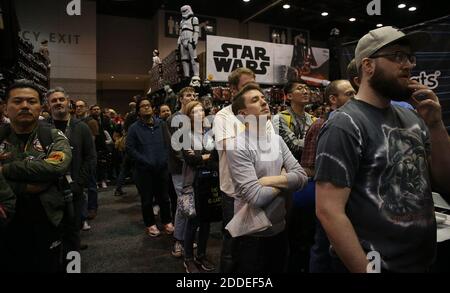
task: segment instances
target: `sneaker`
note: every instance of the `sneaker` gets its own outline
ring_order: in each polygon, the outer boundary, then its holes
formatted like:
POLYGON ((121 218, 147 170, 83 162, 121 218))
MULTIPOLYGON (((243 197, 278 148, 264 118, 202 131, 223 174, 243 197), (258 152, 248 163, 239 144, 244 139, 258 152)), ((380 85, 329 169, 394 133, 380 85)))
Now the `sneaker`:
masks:
POLYGON ((199 258, 195 258, 195 263, 205 271, 209 272, 215 270, 215 266, 205 257, 207 256, 203 256, 199 258))
POLYGON ((186 270, 186 273, 200 273, 200 271, 197 266, 195 262, 196 261, 190 260, 185 260, 184 262, 184 266, 186 270))
POLYGON ((174 257, 179 258, 183 255, 183 244, 179 241, 175 241, 175 243, 174 245, 171 253, 174 257))
POLYGON ((159 216, 158 215, 160 211, 160 209, 159 205, 154 205, 153 208, 153 212, 155 216, 159 216))
POLYGON ((160 235, 161 233, 159 229, 158 229, 156 225, 154 225, 147 228, 147 234, 152 237, 156 237, 160 235))
POLYGON ((172 235, 174 231, 174 227, 172 223, 167 223, 169 224, 165 224, 164 227, 165 233, 168 235, 172 235))
POLYGON ((84 231, 88 231, 92 228, 91 227, 88 223, 89 222, 85 221, 83 223, 82 230, 84 231))

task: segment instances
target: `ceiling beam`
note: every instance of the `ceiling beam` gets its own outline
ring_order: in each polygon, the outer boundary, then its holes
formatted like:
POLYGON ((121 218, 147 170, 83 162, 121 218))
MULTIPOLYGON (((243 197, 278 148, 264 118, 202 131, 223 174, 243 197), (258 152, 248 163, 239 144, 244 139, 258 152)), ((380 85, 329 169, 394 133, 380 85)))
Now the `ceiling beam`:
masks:
POLYGON ((254 18, 268 10, 275 6, 284 1, 285 0, 275 0, 270 4, 268 5, 264 8, 254 14, 243 21, 243 23, 246 23, 250 21, 254 18))

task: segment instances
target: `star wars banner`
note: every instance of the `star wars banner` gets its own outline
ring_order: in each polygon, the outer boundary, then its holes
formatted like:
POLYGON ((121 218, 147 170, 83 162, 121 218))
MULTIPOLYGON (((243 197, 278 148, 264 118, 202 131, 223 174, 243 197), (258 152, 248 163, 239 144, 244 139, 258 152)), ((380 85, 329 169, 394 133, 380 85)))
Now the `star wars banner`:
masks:
MULTIPOLYGON (((424 49, 416 53, 417 61, 417 65, 412 72, 412 78, 429 87, 434 91, 439 98, 442 108, 444 122, 446 126, 450 126, 450 43, 449 39, 450 33, 450 15, 432 23, 426 23, 422 26, 416 26, 410 29, 404 29, 405 32, 421 30, 428 32, 432 38, 431 43, 424 49)), ((345 67, 354 55, 356 44, 344 47, 343 52, 343 75, 345 78, 345 67)))
POLYGON ((229 74, 238 67, 246 67, 251 69, 255 72, 258 83, 265 84, 282 84, 292 79, 303 78, 309 83, 320 83, 328 78, 328 67, 329 53, 328 49, 320 48, 305 48, 306 52, 305 55, 310 57, 308 60, 297 60, 295 52, 299 49, 292 45, 277 44, 265 42, 214 36, 207 36, 206 42, 207 78, 212 81, 227 82, 229 74))
POLYGON ((213 36, 207 35, 206 51, 207 61, 207 79, 214 81, 227 82, 229 74, 237 68, 244 67, 251 69, 255 72, 257 82, 264 84, 277 84, 282 83, 281 67, 291 63, 293 52, 293 46, 289 45, 279 44, 243 39, 213 36))

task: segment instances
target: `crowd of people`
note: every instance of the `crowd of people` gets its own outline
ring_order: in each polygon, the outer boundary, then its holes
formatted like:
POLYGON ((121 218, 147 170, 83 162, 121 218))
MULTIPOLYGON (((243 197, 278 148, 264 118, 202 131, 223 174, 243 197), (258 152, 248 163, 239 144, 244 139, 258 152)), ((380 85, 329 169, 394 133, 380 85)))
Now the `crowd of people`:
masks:
POLYGON ((187 87, 179 90, 177 110, 165 104, 155 107, 147 96, 134 97, 124 118, 112 109, 104 109, 81 100, 71 100, 63 88, 54 88, 44 94, 31 81, 19 81, 9 86, 0 114, 0 258, 3 264, 0 271, 62 272, 66 253, 87 248, 81 243, 80 230, 90 229, 88 221, 97 217, 97 188, 106 188, 109 180, 116 180, 113 196, 124 196, 123 188, 129 177, 140 195, 144 232, 150 237, 159 237, 162 233, 173 236, 172 256, 182 259, 187 274, 216 270, 223 273, 338 272, 365 272, 373 270, 367 253, 376 252, 381 256, 379 268, 383 272, 428 272, 432 267, 436 249, 436 225, 433 205, 432 190, 448 196, 450 188, 446 175, 450 170, 450 139, 443 122, 438 96, 425 86, 409 79, 415 63, 414 51, 427 43, 429 36, 423 33, 406 34, 389 26, 372 31, 359 40, 354 59, 348 66, 348 79, 332 81, 325 90, 326 105, 311 107, 309 86, 300 81, 292 81, 283 86, 288 106, 276 113, 270 108, 253 72, 246 68, 238 68, 229 75, 229 85, 233 96, 232 103, 212 115, 196 97, 195 88, 187 87), (220 263, 214 263, 208 256, 208 242, 211 222, 222 221, 223 240, 220 263))

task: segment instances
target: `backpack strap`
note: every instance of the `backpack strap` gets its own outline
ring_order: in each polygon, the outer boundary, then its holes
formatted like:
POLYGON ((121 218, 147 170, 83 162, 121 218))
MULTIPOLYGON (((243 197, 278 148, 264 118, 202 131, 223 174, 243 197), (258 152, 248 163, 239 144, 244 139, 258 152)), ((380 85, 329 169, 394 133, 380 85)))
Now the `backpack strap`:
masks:
POLYGON ((39 123, 37 131, 37 135, 38 139, 42 146, 45 150, 47 153, 52 143, 53 145, 52 129, 54 129, 54 128, 51 124, 45 123, 39 123))
POLYGON ((285 111, 280 112, 281 116, 285 121, 289 129, 291 129, 292 121, 292 115, 288 112, 290 111, 285 110, 285 111))

